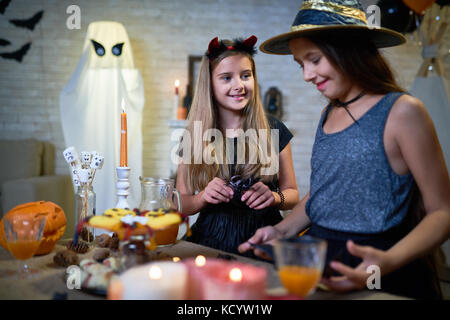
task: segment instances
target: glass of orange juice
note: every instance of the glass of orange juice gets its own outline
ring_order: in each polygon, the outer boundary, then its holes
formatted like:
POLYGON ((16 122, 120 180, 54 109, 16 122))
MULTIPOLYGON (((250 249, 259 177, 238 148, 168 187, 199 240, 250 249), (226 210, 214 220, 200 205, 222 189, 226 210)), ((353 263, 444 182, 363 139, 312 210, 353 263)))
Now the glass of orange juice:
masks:
POLYGON ((36 252, 38 250, 45 226, 46 220, 46 215, 36 215, 18 216, 4 217, 4 228, 9 252, 17 259, 21 261, 21 267, 12 275, 20 278, 29 278, 39 271, 30 269, 27 262, 36 252))
POLYGON ((308 236, 285 239, 280 239, 275 242, 274 248, 276 264, 278 270, 278 274, 285 289, 291 294, 304 298, 314 293, 316 287, 321 277, 324 267, 326 256, 327 242, 324 240, 308 236))

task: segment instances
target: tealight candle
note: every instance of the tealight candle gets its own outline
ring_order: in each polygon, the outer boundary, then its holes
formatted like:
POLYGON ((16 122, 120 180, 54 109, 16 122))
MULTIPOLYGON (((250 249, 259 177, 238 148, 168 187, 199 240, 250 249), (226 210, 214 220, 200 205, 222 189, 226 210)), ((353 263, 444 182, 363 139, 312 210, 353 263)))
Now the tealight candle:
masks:
POLYGON ((206 258, 202 255, 198 255, 195 260, 195 265, 199 267, 200 267, 204 266, 206 262, 206 258))
POLYGON ((203 255, 199 255, 194 259, 188 259, 183 261, 188 269, 188 274, 187 297, 188 299, 197 300, 203 299, 202 285, 202 281, 203 276, 201 271, 202 267, 206 265, 206 259, 203 255))
POLYGON ((188 299, 225 300, 248 300, 265 299, 267 271, 264 267, 259 267, 247 264, 235 262, 231 262, 220 259, 207 259, 203 265, 198 265, 198 258, 195 260, 187 260, 185 263, 189 269, 188 292, 188 299))
POLYGON ((229 276, 230 280, 235 281, 233 282, 238 282, 242 280, 242 273, 240 269, 238 268, 234 268, 230 271, 229 276))
POLYGON ((208 261, 210 267, 204 269, 205 273, 204 286, 204 298, 210 300, 251 300, 264 299, 265 297, 267 272, 265 268, 237 262, 217 261, 208 261), (212 265, 213 262, 217 265, 212 265))
POLYGON ((121 285, 114 283, 115 290, 122 289, 122 293, 114 293, 115 297, 119 296, 124 300, 182 300, 186 298, 187 269, 185 265, 181 263, 176 263, 169 261, 162 261, 160 262, 154 262, 129 269, 122 273, 119 278, 121 285))

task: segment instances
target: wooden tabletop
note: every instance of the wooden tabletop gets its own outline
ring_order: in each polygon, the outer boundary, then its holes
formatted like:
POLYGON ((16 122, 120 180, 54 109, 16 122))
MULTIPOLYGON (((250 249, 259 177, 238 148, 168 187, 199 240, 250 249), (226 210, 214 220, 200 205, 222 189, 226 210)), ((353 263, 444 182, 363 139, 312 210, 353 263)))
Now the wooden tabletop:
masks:
MULTIPOLYGON (((29 266, 40 271, 38 275, 30 280, 20 280, 12 279, 8 275, 8 271, 19 267, 20 262, 14 259, 10 253, 0 246, 0 299, 23 299, 42 300, 53 299, 56 294, 67 294, 67 299, 72 300, 81 300, 104 299, 106 297, 84 292, 85 291, 75 289, 71 290, 67 288, 65 279, 66 269, 62 267, 56 266, 53 262, 53 258, 56 252, 66 248, 61 244, 57 244, 51 253, 43 256, 36 256, 29 260, 29 266)), ((268 272, 267 287, 267 293, 272 296, 282 295, 287 293, 282 286, 274 265, 270 263, 227 253, 207 247, 180 240, 175 244, 171 246, 158 247, 156 251, 172 256, 177 256, 181 258, 186 258, 195 257, 200 254, 204 255, 207 258, 217 258, 219 254, 233 256, 237 261, 259 266, 266 268, 268 272)), ((396 296, 378 291, 361 291, 352 293, 340 294, 321 290, 317 290, 309 299, 322 299, 351 300, 355 299, 384 300, 391 300, 404 299, 406 298, 396 296)), ((91 257, 95 249, 91 248, 88 252, 79 256, 80 260, 91 257)))

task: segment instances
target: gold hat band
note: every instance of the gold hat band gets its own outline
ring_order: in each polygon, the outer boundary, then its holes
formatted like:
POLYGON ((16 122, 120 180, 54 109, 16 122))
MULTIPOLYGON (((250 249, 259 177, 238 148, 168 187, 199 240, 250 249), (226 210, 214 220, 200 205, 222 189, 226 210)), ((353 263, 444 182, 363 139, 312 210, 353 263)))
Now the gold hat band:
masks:
POLYGON ((321 0, 318 1, 304 0, 300 10, 309 10, 307 9, 314 10, 323 11, 337 14, 349 17, 355 19, 357 19, 367 24, 366 14, 362 11, 358 9, 345 6, 321 0))

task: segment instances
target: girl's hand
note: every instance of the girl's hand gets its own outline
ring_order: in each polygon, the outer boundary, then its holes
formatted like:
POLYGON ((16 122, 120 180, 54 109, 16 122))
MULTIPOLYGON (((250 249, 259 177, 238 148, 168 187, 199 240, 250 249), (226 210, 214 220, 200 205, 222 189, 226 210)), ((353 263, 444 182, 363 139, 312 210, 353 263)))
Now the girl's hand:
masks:
POLYGON ((216 177, 208 183, 207 187, 203 190, 202 199, 208 203, 217 204, 223 202, 229 202, 232 198, 234 193, 232 189, 226 185, 226 182, 219 178, 216 177))
MULTIPOLYGON (((328 278, 322 278, 321 282, 331 290, 339 292, 344 292, 363 289, 367 287, 368 283, 367 282, 368 278, 373 274, 375 268, 368 268, 372 266, 378 267, 380 272, 380 277, 391 270, 388 270, 389 262, 386 252, 369 246, 364 246, 356 245, 353 241, 349 240, 347 243, 347 250, 353 255, 361 258, 364 260, 355 269, 336 261, 331 261, 330 264, 331 268, 342 274, 342 276, 336 276, 328 278)), ((383 285, 384 284, 380 283, 382 289, 383 285)))
POLYGON ((257 182, 248 190, 242 195, 241 200, 246 203, 246 205, 253 209, 258 210, 265 208, 273 204, 275 200, 272 192, 267 185, 262 182, 257 182))

